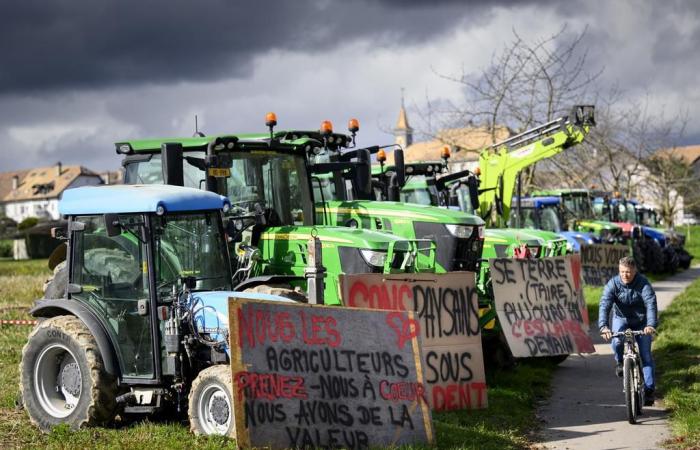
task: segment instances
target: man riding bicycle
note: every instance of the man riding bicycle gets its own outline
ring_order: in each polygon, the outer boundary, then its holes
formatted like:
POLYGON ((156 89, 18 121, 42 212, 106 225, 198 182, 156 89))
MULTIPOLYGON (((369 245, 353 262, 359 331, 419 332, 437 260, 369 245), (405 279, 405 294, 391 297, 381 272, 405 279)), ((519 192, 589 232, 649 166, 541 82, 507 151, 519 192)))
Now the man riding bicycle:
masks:
MULTIPOLYGON (((645 406, 653 405, 655 388, 654 375, 654 363, 651 350, 652 337, 658 324, 656 295, 651 285, 646 277, 637 273, 636 263, 632 257, 623 257, 619 262, 619 275, 613 277, 606 285, 599 304, 599 319, 598 323, 601 336, 607 341, 611 339, 613 332, 620 332, 629 328, 636 331, 643 330, 644 334, 636 337, 642 364, 645 387, 645 406), (612 331, 609 325, 609 316, 612 308, 612 331)), ((623 374, 623 341, 619 338, 614 338, 612 342, 616 364, 616 375, 621 378, 623 374)))

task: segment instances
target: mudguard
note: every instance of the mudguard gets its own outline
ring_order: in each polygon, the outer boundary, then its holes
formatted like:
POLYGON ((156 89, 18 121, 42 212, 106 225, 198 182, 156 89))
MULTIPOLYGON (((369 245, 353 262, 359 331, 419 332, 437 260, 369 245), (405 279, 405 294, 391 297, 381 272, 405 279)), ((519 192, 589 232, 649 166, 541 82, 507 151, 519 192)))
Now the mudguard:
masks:
POLYGON ((30 314, 35 317, 51 318, 60 315, 72 315, 80 319, 88 328, 94 337, 100 351, 107 372, 118 379, 120 375, 119 365, 115 351, 111 341, 101 322, 97 318, 90 310, 80 303, 66 299, 48 299, 46 300, 38 300, 30 310, 30 314))

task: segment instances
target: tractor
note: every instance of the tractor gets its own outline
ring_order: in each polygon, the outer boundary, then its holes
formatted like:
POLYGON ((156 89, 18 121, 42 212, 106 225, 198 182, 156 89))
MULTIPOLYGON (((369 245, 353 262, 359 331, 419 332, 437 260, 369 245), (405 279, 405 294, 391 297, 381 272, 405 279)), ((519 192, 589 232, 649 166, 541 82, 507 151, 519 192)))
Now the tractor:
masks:
MULTIPOLYGON (((22 351, 20 367, 20 387, 22 402, 32 422, 44 432, 56 425, 67 424, 72 428, 110 423, 115 417, 173 411, 188 413, 191 429, 198 434, 233 435, 235 427, 228 342, 228 298, 232 295, 234 275, 231 268, 223 212, 231 209, 231 203, 226 197, 192 188, 146 185, 127 186, 114 185, 69 189, 59 202, 59 212, 68 219, 67 230, 55 230, 65 242, 67 278, 62 293, 36 301, 30 312, 39 320, 22 351)), ((267 294, 235 293, 239 297, 284 301, 292 300, 267 294)))

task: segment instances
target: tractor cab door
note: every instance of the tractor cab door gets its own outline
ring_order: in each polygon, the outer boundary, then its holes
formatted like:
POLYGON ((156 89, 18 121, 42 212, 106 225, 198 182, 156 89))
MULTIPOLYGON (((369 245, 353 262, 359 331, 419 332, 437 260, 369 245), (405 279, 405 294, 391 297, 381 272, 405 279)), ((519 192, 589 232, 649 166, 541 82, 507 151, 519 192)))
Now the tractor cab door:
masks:
POLYGON ((129 378, 144 378, 149 379, 154 377, 154 351, 149 303, 149 276, 143 226, 144 218, 138 214, 118 215, 120 224, 132 224, 127 230, 115 236, 108 236, 104 215, 77 217, 82 226, 74 227, 72 243, 70 284, 75 285, 70 297, 87 305, 102 322, 110 335, 119 359, 122 376, 129 378))

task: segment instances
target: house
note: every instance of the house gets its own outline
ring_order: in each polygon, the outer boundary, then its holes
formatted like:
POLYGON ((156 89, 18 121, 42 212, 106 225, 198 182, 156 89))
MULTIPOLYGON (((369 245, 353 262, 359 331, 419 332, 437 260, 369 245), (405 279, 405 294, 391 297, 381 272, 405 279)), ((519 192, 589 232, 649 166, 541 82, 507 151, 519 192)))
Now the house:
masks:
POLYGON ((54 166, 0 174, 0 203, 5 215, 19 223, 29 217, 34 217, 57 220, 60 216, 58 209, 58 201, 63 192, 67 189, 83 186, 103 184, 103 180, 98 174, 80 166, 64 166, 59 163, 54 166))
MULTIPOLYGON (((402 102, 396 127, 394 129, 395 143, 403 148, 406 162, 431 161, 440 161, 444 147, 449 148, 451 156, 448 163, 452 171, 458 171, 466 169, 472 170, 478 165, 479 153, 494 142, 502 141, 513 135, 507 127, 501 126, 497 127, 493 135, 486 127, 471 127, 442 129, 437 132, 433 140, 413 143, 413 130, 409 125, 407 115, 402 102)), ((393 155, 390 155, 387 164, 393 163, 393 155)))
POLYGON ((14 189, 16 189, 21 182, 29 171, 27 170, 23 170, 19 171, 0 173, 0 217, 5 215, 5 205, 3 199, 6 195, 14 189))

